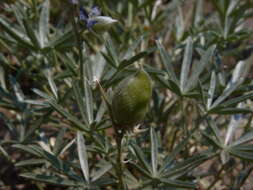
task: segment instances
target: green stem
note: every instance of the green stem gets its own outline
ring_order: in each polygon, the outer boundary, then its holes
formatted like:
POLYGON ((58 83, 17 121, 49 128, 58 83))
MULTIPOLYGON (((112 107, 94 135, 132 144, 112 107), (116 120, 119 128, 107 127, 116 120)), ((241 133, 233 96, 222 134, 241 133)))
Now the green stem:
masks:
POLYGON ((117 187, 118 190, 122 190, 126 189, 124 188, 123 177, 123 172, 121 159, 122 155, 122 145, 121 147, 122 140, 124 133, 123 131, 118 131, 120 130, 116 129, 116 136, 117 152, 117 167, 114 169, 116 169, 116 173, 119 181, 117 187))
MULTIPOLYGON (((79 8, 79 4, 78 6, 74 5, 72 7, 72 23, 75 35, 75 37, 79 53, 79 58, 80 70, 79 68, 80 72, 80 76, 82 84, 83 86, 84 84, 84 74, 83 59, 82 46, 82 42, 79 31, 79 27, 75 20, 75 12, 78 12, 79 8)), ((80 22, 80 19, 78 15, 78 22, 80 22)), ((83 89, 82 87, 81 89, 83 89)))

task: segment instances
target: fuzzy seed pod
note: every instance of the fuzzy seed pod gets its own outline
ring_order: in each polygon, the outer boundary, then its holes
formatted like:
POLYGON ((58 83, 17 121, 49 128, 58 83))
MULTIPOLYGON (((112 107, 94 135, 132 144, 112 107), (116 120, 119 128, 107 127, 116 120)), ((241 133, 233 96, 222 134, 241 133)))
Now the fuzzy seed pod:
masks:
POLYGON ((141 122, 144 118, 148 110, 152 94, 152 87, 151 80, 148 74, 142 69, 134 74, 126 78, 118 84, 114 91, 112 99, 112 110, 114 119, 117 125, 118 126, 123 128, 130 129, 135 125, 141 122))

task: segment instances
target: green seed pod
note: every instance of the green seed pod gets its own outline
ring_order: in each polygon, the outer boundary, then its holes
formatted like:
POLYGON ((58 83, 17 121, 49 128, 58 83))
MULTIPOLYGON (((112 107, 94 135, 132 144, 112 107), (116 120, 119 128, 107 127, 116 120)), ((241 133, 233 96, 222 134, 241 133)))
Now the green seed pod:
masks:
POLYGON ((152 87, 151 80, 149 76, 145 71, 141 69, 134 74, 126 78, 118 84, 114 91, 112 99, 112 108, 113 116, 117 126, 124 128, 131 128, 135 125, 141 122, 144 118, 148 110, 152 94, 152 87))

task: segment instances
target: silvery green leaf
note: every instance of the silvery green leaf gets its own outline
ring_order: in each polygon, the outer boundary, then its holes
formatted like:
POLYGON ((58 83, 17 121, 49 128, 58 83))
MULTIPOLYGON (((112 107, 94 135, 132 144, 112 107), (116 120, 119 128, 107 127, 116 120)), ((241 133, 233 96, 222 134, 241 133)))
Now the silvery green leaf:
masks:
POLYGON ((84 138, 81 132, 77 132, 77 147, 79 160, 82 170, 84 176, 87 183, 88 182, 89 184, 90 178, 89 169, 88 160, 88 156, 86 147, 84 138))
POLYGON ((192 60, 193 48, 193 42, 190 36, 187 40, 187 43, 185 49, 183 61, 181 70, 180 79, 180 88, 183 93, 185 92, 187 83, 189 79, 188 80, 190 69, 191 64, 192 60))
POLYGON ((158 161, 158 142, 157 135, 154 129, 153 128, 152 126, 150 130, 151 144, 151 154, 152 168, 152 172, 155 177, 157 175, 158 161))
POLYGON ((214 98, 216 85, 216 75, 214 71, 213 71, 211 76, 210 85, 208 92, 207 105, 207 110, 209 110, 212 104, 214 98))
POLYGON ((46 183, 54 184, 54 185, 71 186, 81 186, 83 187, 88 186, 84 183, 82 183, 77 181, 66 179, 65 178, 53 175, 38 174, 30 173, 21 173, 20 176, 34 180, 39 181, 46 183))
MULTIPOLYGON (((236 119, 235 118, 233 114, 230 118, 231 118, 229 124, 228 123, 228 128, 226 134, 225 141, 225 145, 228 145, 231 141, 234 135, 236 130, 240 125, 239 125, 241 121, 236 119)), ((237 108, 238 106, 238 108, 242 108, 242 104, 238 104, 237 108)))
POLYGON ((48 81, 50 87, 56 100, 58 99, 58 90, 54 81, 52 72, 52 68, 47 68, 45 69, 44 70, 44 74, 48 81))
POLYGON ((3 67, 1 65, 0 68, 0 85, 3 89, 4 90, 8 89, 6 87, 5 76, 5 72, 3 67))
POLYGON ((49 22, 50 6, 50 2, 49 0, 45 0, 42 6, 42 10, 40 14, 39 27, 39 31, 40 43, 42 47, 43 48, 47 42, 47 36, 49 32, 49 22))
POLYGON ((214 101, 210 108, 211 109, 215 108, 217 106, 221 103, 231 94, 236 90, 239 85, 243 82, 245 78, 245 73, 246 75, 248 66, 246 61, 240 61, 236 66, 236 67, 233 72, 232 78, 228 84, 227 85, 221 96, 214 101))
POLYGON ((88 118, 88 123, 91 124, 94 120, 93 114, 94 114, 93 102, 93 98, 91 86, 89 83, 88 79, 85 79, 84 82, 84 90, 86 110, 87 120, 88 118))

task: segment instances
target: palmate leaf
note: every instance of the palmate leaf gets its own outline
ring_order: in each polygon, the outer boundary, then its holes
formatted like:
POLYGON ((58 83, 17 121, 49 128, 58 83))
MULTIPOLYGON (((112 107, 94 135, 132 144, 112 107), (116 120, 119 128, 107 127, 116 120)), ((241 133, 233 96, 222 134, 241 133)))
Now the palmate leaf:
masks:
POLYGON ((198 154, 200 155, 192 156, 192 157, 185 160, 179 163, 176 163, 170 166, 172 168, 168 168, 164 173, 163 171, 162 177, 167 178, 177 179, 178 178, 185 175, 186 174, 191 171, 198 166, 204 162, 212 157, 212 154, 198 154))
POLYGON ((130 163, 141 173, 141 174, 149 179, 152 179, 152 174, 148 171, 142 167, 140 165, 133 162, 130 163))
POLYGON ((171 180, 166 178, 162 178, 160 179, 159 180, 159 181, 165 184, 166 188, 172 187, 173 188, 179 188, 188 189, 192 189, 196 188, 196 184, 194 183, 188 182, 177 180, 171 180))
POLYGON ((229 106, 233 106, 243 101, 253 97, 253 93, 248 93, 250 94, 247 94, 234 98, 228 100, 220 104, 219 107, 224 107, 224 108, 229 106))
POLYGON ((40 151, 43 150, 39 147, 35 145, 28 145, 16 144, 12 146, 15 148, 17 148, 29 153, 39 157, 40 155, 40 151))
POLYGON ((162 77, 157 75, 155 77, 157 80, 159 82, 165 87, 169 89, 174 93, 179 96, 183 95, 181 93, 181 91, 178 85, 172 80, 166 80, 162 77))
POLYGON ((99 164, 98 162, 98 165, 99 169, 95 170, 96 169, 92 170, 91 175, 90 175, 92 179, 91 181, 95 183, 97 180, 101 179, 103 175, 104 175, 109 171, 111 170, 113 166, 112 165, 112 164, 106 161, 102 160, 102 162, 101 160, 99 164))
POLYGON ((238 150, 237 148, 233 147, 232 147, 227 150, 227 151, 234 156, 247 161, 253 162, 253 152, 238 150))
POLYGON ((84 182, 73 180, 68 179, 55 175, 36 174, 32 173, 21 173, 20 176, 34 180, 46 183, 62 186, 71 186, 85 188, 92 188, 96 189, 99 186, 109 185, 115 183, 111 178, 100 178, 90 184, 88 184, 84 182))
POLYGON ((69 70, 70 71, 71 71, 73 75, 77 76, 77 65, 74 59, 72 54, 56 52, 57 51, 53 51, 53 54, 57 54, 53 56, 55 56, 55 57, 60 59, 60 60, 69 70))
MULTIPOLYGON (((151 164, 150 164, 144 153, 138 145, 134 144, 132 146, 136 155, 138 160, 141 164, 136 163, 132 163, 135 168, 144 176, 150 179, 146 181, 144 186, 150 185, 153 181, 157 183, 157 179, 160 183, 160 185, 167 184, 165 185, 171 187, 190 188, 195 188, 195 183, 182 181, 178 179, 208 159, 210 155, 204 154, 198 155, 184 161, 180 163, 174 163, 175 157, 184 147, 191 135, 189 135, 187 139, 184 139, 180 145, 176 149, 170 157, 164 161, 160 169, 158 171, 158 139, 155 131, 152 127, 150 130, 151 151, 151 164)), ((192 132, 196 129, 195 127, 192 132)))
POLYGON ((119 65, 119 60, 118 56, 119 57, 115 47, 111 39, 110 38, 106 41, 105 46, 107 51, 107 55, 110 60, 112 60, 113 66, 114 64, 117 68, 119 65))
POLYGON ((58 158, 54 155, 44 150, 38 146, 34 145, 28 145, 30 146, 18 144, 13 146, 16 148, 18 148, 30 153, 38 157, 42 157, 43 158, 50 163, 53 168, 59 171, 73 179, 81 182, 83 181, 82 178, 77 175, 72 171, 71 166, 67 163, 58 158))
POLYGON ((251 113, 253 112, 249 109, 243 108, 219 108, 215 109, 211 111, 209 111, 209 114, 213 114, 212 113, 223 115, 222 114, 226 115, 227 114, 231 115, 232 114, 244 114, 251 113))
POLYGON ((129 189, 136 189, 141 187, 141 181, 138 180, 129 170, 125 169, 124 173, 125 177, 124 175, 124 180, 127 185, 129 189))
POLYGON ((34 50, 35 49, 28 38, 25 34, 17 30, 13 27, 7 22, 2 18, 0 18, 0 25, 3 29, 6 32, 22 46, 27 48, 30 49, 34 50))
POLYGON ((61 130, 59 131, 57 136, 56 139, 53 149, 53 153, 56 155, 60 155, 59 154, 62 149, 64 145, 64 140, 63 138, 66 131, 66 128, 61 128, 63 129, 59 129, 61 130))
POLYGON ((143 51, 139 53, 128 59, 125 59, 121 61, 119 66, 118 69, 122 69, 121 70, 127 67, 135 62, 149 54, 149 52, 147 51, 143 51))
POLYGON ((151 74, 157 76, 157 75, 160 76, 164 75, 164 72, 159 69, 158 69, 147 64, 145 64, 143 65, 146 71, 151 74))
POLYGON ((131 144, 132 149, 133 147, 134 153, 135 153, 137 157, 139 162, 140 162, 143 167, 144 171, 146 171, 146 174, 147 172, 149 176, 152 172, 152 170, 147 159, 146 159, 145 155, 139 146, 135 144, 131 144))
POLYGON ((209 64, 212 57, 214 53, 215 47, 214 45, 210 47, 207 50, 202 52, 201 55, 201 59, 197 64, 193 64, 192 69, 192 73, 187 82, 186 87, 186 92, 190 91, 193 88, 197 85, 198 81, 200 75, 208 64, 209 64))
POLYGON ((163 175, 163 174, 167 172, 165 171, 169 168, 170 168, 173 163, 173 162, 176 158, 176 157, 180 152, 181 151, 184 149, 189 140, 192 136, 194 133, 194 131, 198 128, 195 128, 190 131, 188 136, 181 141, 165 159, 162 165, 159 170, 159 174, 163 175))
POLYGON ((214 101, 210 109, 211 110, 215 108, 217 106, 231 94, 236 90, 239 84, 237 83, 239 82, 234 82, 236 83, 231 83, 231 85, 225 89, 221 96, 214 101))
POLYGON ((175 84, 179 85, 179 83, 173 68, 173 65, 172 65, 170 56, 165 49, 162 44, 158 41, 156 41, 157 46, 161 56, 162 62, 162 63, 164 66, 168 75, 170 80, 172 80, 175 84))
POLYGON ((67 120, 74 124, 73 128, 74 127, 75 127, 80 130, 87 132, 90 130, 74 116, 70 114, 70 113, 66 111, 59 105, 54 101, 52 100, 48 100, 49 104, 59 113, 63 116, 66 117, 67 120))
POLYGON ((39 50, 41 49, 41 45, 35 30, 32 27, 31 21, 30 23, 29 20, 25 19, 23 21, 26 31, 27 35, 32 43, 33 43, 33 46, 37 49, 35 50, 39 50))
MULTIPOLYGON (((252 97, 253 95, 252 93, 246 94, 229 100, 225 101, 234 91, 238 89, 239 85, 243 82, 244 79, 250 64, 249 61, 253 58, 251 57, 245 61, 240 61, 237 65, 233 72, 232 78, 221 95, 213 102, 212 101, 215 88, 214 82, 211 81, 211 86, 209 92, 209 98, 207 104, 207 112, 210 114, 230 114, 247 113, 251 113, 252 111, 248 109, 242 108, 238 108, 232 107, 239 103, 252 97)), ((212 76, 212 80, 214 80, 214 73, 212 76)))
POLYGON ((111 185, 116 183, 116 181, 110 177, 102 177, 94 181, 92 181, 92 183, 90 185, 91 188, 96 189, 99 187, 97 186, 104 186, 111 185))
MULTIPOLYGON (((212 133, 214 136, 215 137, 214 142, 217 146, 222 147, 223 143, 222 137, 221 134, 222 134, 220 130, 218 128, 214 120, 213 121, 210 117, 206 119, 207 123, 210 128, 212 133)), ((205 134, 209 137, 210 137, 210 134, 205 134)))
MULTIPOLYGON (((52 108, 63 116, 69 121, 73 124, 75 124, 72 126, 82 131, 84 131, 88 132, 89 130, 86 126, 85 124, 84 124, 77 118, 73 115, 68 112, 60 105, 57 102, 54 98, 41 91, 37 89, 33 89, 34 92, 40 96, 46 99, 46 100, 52 107, 52 108)), ((49 114, 51 114, 50 112, 49 114)))
POLYGON ((31 137, 38 128, 44 123, 49 120, 49 116, 52 114, 53 110, 52 108, 48 108, 50 109, 42 116, 33 124, 33 127, 32 127, 27 131, 25 135, 24 140, 23 142, 25 143, 30 142, 31 138, 31 137))
POLYGON ((188 142, 188 141, 189 140, 185 139, 180 143, 179 143, 175 149, 174 149, 170 155, 166 157, 163 164, 159 169, 159 174, 164 175, 162 174, 167 172, 165 171, 169 168, 170 168, 174 161, 177 154, 181 151, 182 151, 185 146, 188 142))
POLYGON ((46 160, 44 159, 30 159, 28 160, 23 160, 16 163, 15 166, 18 167, 30 166, 35 165, 42 165, 46 163, 46 160))
POLYGON ((123 58, 124 61, 124 59, 126 60, 130 59, 134 54, 134 52, 143 40, 146 35, 144 35, 146 34, 142 35, 135 40, 133 42, 130 47, 128 47, 126 52, 123 58))
POLYGON ((31 179, 38 181, 39 181, 56 185, 69 186, 75 186, 88 187, 88 185, 83 182, 79 182, 67 179, 66 179, 62 177, 51 175, 38 174, 30 173, 21 173, 20 176, 31 179))
POLYGON ((251 131, 249 132, 248 132, 238 139, 232 143, 228 145, 227 149, 226 150, 227 152, 236 157, 238 157, 244 160, 245 160, 253 162, 253 145, 251 144, 244 144, 246 143, 253 140, 253 132, 251 131))
POLYGON ((82 118, 86 125, 90 124, 89 123, 86 115, 85 104, 84 99, 83 101, 83 96, 79 87, 79 81, 74 82, 73 80, 73 89, 76 101, 77 101, 78 107, 80 111, 82 118))
POLYGON ((221 148, 222 149, 223 148, 223 144, 221 144, 221 143, 216 140, 218 139, 215 139, 207 133, 206 132, 202 132, 202 135, 205 137, 209 144, 210 144, 217 148, 221 148))
POLYGON ((63 33, 60 35, 56 35, 56 37, 47 44, 43 49, 44 52, 50 51, 53 48, 59 51, 62 51, 70 48, 71 47, 75 46, 76 44, 74 33, 72 28, 71 28, 69 29, 68 29, 63 33))
POLYGON ((249 131, 251 132, 248 132, 238 139, 231 144, 230 145, 230 146, 234 146, 241 145, 248 142, 253 140, 253 131, 249 131))
POLYGON ((103 56, 107 63, 111 65, 113 68, 117 68, 117 66, 113 59, 105 53, 104 52, 100 52, 102 56, 103 56))
POLYGON ((249 152, 253 152, 253 145, 251 144, 247 144, 243 145, 245 144, 241 144, 239 145, 233 146, 233 149, 240 151, 249 152))
POLYGON ((23 20, 26 16, 27 17, 25 12, 24 12, 22 3, 18 2, 16 3, 12 5, 11 4, 11 8, 14 14, 16 19, 17 19, 17 23, 19 24, 20 30, 20 31, 25 32, 25 29, 23 25, 23 20))

